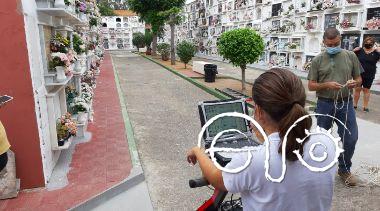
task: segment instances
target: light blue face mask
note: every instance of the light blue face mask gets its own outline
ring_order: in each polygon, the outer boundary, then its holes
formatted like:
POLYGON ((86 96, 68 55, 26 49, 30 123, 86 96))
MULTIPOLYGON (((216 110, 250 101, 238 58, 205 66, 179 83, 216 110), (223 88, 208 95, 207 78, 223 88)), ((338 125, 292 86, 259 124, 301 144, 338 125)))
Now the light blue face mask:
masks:
POLYGON ((333 55, 334 55, 342 51, 341 47, 339 46, 335 46, 337 47, 327 47, 326 50, 328 54, 333 55))

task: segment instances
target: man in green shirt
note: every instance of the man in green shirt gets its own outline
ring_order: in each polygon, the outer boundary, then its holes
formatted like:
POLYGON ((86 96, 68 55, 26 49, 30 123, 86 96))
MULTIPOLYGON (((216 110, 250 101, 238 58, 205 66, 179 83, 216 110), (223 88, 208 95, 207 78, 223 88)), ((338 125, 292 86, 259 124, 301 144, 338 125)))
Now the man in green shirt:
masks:
POLYGON ((358 136, 358 129, 356 120, 356 116, 352 101, 352 89, 361 84, 360 69, 360 63, 354 53, 340 48, 341 42, 341 37, 339 31, 334 28, 327 28, 323 36, 323 42, 327 50, 321 53, 313 59, 308 77, 309 82, 308 85, 310 91, 315 91, 318 98, 316 112, 320 114, 327 114, 335 117, 345 124, 347 131, 342 124, 331 118, 326 116, 319 116, 317 119, 318 126, 326 129, 330 129, 334 121, 338 124, 338 133, 343 143, 344 152, 339 157, 339 168, 338 173, 347 186, 356 186, 356 178, 349 172, 352 164, 351 160, 353 156, 358 136))

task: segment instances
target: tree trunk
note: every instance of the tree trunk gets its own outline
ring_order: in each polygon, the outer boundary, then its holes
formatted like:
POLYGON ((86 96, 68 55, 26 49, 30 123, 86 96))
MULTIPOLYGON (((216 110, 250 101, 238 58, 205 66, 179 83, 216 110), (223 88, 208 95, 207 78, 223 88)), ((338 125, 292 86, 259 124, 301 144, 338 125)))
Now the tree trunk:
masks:
POLYGON ((158 55, 157 54, 156 52, 157 48, 157 34, 153 34, 152 49, 151 55, 154 56, 158 55))
POLYGON ((242 75, 242 91, 245 91, 246 90, 245 81, 245 74, 246 66, 245 65, 241 65, 242 75))
POLYGON ((187 64, 185 62, 185 69, 187 69, 187 64))
POLYGON ((175 41, 174 43, 175 36, 174 32, 175 28, 174 19, 174 15, 171 15, 171 22, 170 26, 171 30, 171 65, 175 65, 176 64, 175 59, 175 41))

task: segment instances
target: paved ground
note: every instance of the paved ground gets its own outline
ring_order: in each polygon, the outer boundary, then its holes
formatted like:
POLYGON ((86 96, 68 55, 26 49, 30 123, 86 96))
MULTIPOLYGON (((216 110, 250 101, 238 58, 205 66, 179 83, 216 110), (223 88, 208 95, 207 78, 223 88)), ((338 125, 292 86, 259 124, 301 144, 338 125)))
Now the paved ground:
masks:
MULTIPOLYGON (((363 119, 374 122, 380 125, 380 95, 372 94, 370 100, 369 107, 372 111, 369 113, 364 113, 361 109, 362 101, 362 97, 359 103, 359 108, 357 112, 357 116, 363 119)), ((241 80, 241 73, 240 68, 234 67, 230 64, 213 60, 210 60, 203 58, 196 57, 198 58, 194 58, 194 61, 207 61, 218 65, 218 72, 223 75, 232 77, 241 80)), ((246 71, 246 81, 253 83, 256 78, 264 72, 258 69, 248 68, 246 71)), ((307 91, 307 99, 311 101, 316 102, 315 92, 311 92, 307 91)), ((308 90, 307 85, 307 80, 302 79, 305 89, 308 90)))
POLYGON ((144 171, 154 210, 193 210, 211 195, 211 191, 207 188, 193 189, 188 188, 188 179, 199 177, 201 173, 198 168, 190 167, 185 158, 187 150, 196 145, 196 137, 200 129, 200 124, 197 111, 197 101, 216 99, 209 94, 149 61, 141 57, 129 53, 124 55, 113 55, 114 64, 119 73, 120 84, 124 93, 129 117, 133 127, 135 139, 144 171))
POLYGON ((148 199, 150 201, 149 194, 146 182, 142 182, 134 187, 112 198, 106 202, 100 205, 93 209, 91 210, 94 211, 111 211, 109 210, 116 211, 152 211, 153 209, 151 203, 147 203, 148 199))
MULTIPOLYGON (((0 200, 0 210, 37 210, 41 211, 62 210, 66 210, 100 193, 128 177, 132 166, 130 159, 128 145, 125 133, 124 124, 121 112, 120 103, 117 93, 112 65, 109 55, 107 53, 105 59, 101 67, 102 72, 97 81, 97 87, 95 91, 95 97, 93 106, 95 111, 94 122, 89 124, 88 132, 92 133, 90 141, 73 146, 72 160, 70 164, 70 169, 67 175, 68 183, 65 187, 52 191, 45 189, 39 189, 21 192, 17 198, 8 200, 0 200)), ((59 159, 68 159, 65 155, 59 159)))
MULTIPOLYGON (((192 190, 188 188, 187 179, 199 176, 199 169, 190 167, 185 160, 186 151, 195 144, 196 136, 200 128, 196 105, 198 101, 215 99, 202 90, 155 64, 138 56, 129 53, 125 54, 116 53, 113 57, 114 64, 119 72, 120 81, 127 103, 127 108, 134 130, 140 156, 143 166, 154 210, 192 210, 212 193, 206 188, 192 190)), ((372 186, 349 188, 344 187, 341 182, 337 180, 335 190, 333 210, 380 210, 379 198, 380 196, 380 188, 372 186)), ((364 163, 368 163, 372 166, 380 165, 378 157, 378 151, 380 144, 377 139, 380 134, 380 125, 358 119, 360 133, 359 142, 354 158, 354 171, 358 173, 365 173, 359 166, 364 163)))

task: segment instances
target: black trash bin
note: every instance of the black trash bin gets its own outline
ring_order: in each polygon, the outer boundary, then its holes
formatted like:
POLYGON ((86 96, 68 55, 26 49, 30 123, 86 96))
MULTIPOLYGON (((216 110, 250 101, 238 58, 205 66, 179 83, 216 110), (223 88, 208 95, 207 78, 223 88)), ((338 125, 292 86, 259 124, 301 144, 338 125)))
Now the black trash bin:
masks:
POLYGON ((205 82, 215 82, 216 74, 218 73, 217 70, 217 65, 211 64, 205 64, 204 66, 205 78, 205 82))

